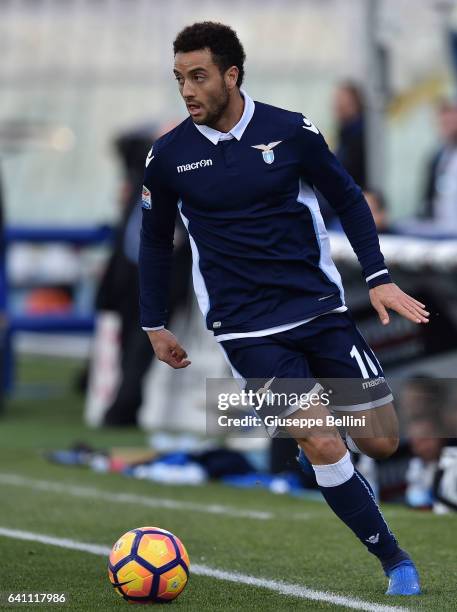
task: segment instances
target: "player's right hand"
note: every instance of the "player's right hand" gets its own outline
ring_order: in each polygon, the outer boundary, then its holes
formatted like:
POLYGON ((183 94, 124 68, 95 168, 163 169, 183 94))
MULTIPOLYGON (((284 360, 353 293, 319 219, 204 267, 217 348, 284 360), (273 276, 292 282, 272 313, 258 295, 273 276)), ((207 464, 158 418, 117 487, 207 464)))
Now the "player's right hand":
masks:
POLYGON ((181 347, 176 338, 171 332, 166 329, 161 329, 154 331, 148 331, 147 333, 154 351, 157 358, 175 369, 179 369, 187 367, 191 363, 187 358, 187 352, 181 347))

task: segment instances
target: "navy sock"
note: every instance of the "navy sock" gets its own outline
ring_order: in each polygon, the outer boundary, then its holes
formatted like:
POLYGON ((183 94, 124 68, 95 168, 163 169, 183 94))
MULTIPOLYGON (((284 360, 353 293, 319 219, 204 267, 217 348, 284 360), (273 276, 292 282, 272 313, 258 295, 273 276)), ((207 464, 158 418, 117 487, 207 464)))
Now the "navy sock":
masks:
POLYGON ((326 501, 335 513, 354 533, 367 549, 379 559, 386 573, 410 557, 398 545, 397 541, 384 519, 372 493, 371 488, 362 476, 354 471, 348 455, 336 464, 325 466, 314 466, 319 487, 326 501))
POLYGON ((369 490, 372 497, 376 499, 376 497, 374 494, 374 492, 372 487, 368 480, 356 469, 355 468, 355 473, 357 473, 359 477, 367 487, 369 490))

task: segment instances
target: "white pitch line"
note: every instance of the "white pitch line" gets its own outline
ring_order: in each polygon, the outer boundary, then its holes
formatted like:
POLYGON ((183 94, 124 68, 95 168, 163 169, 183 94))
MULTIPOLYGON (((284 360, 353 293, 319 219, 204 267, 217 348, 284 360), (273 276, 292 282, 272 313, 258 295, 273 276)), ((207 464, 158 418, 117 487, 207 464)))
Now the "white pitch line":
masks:
POLYGON ((182 511, 190 511, 241 518, 246 518, 258 520, 269 520, 275 518, 273 513, 265 511, 245 510, 218 504, 200 504, 191 502, 126 493, 114 493, 91 487, 86 487, 75 485, 68 485, 51 481, 26 478, 18 474, 0 473, 0 484, 29 488, 40 491, 56 493, 64 493, 75 497, 96 499, 113 503, 130 503, 147 507, 164 508, 182 511))
MULTIPOLYGON (((191 573, 198 575, 255 587, 262 588, 295 598, 325 602, 337 606, 343 606, 356 610, 363 610, 369 612, 409 612, 409 608, 373 603, 324 591, 320 591, 295 584, 290 584, 264 578, 259 578, 236 572, 226 571, 202 565, 191 564, 191 573)), ((31 532, 0 527, 0 536, 8 537, 14 539, 33 542, 104 556, 109 556, 110 548, 106 546, 88 543, 31 532)))

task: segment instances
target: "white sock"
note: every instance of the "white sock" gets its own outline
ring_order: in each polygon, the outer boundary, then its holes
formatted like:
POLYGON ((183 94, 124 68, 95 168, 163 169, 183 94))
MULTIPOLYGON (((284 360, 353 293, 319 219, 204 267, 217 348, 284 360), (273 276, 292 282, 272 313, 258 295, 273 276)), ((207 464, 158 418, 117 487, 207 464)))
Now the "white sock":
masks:
POLYGON ((326 487, 333 487, 338 486, 349 480, 352 476, 354 472, 354 468, 350 456, 349 451, 346 451, 345 455, 336 463, 327 465, 314 465, 312 466, 315 472, 317 482, 319 486, 326 487))

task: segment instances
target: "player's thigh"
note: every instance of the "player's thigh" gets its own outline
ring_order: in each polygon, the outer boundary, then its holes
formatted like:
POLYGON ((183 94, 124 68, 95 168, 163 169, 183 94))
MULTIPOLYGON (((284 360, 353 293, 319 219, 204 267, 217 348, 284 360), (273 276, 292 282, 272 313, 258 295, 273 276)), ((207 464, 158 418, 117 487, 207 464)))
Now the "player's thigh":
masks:
POLYGON ((346 433, 350 435, 357 448, 363 453, 375 459, 384 459, 389 457, 397 450, 399 443, 399 427, 398 420, 393 403, 389 403, 379 407, 365 411, 361 411, 357 413, 349 413, 342 411, 336 413, 338 417, 343 416, 349 420, 356 414, 358 419, 363 418, 363 426, 350 424, 346 426, 346 433))
POLYGON ((310 370, 304 352, 276 340, 275 335, 261 337, 251 337, 226 340, 220 343, 222 349, 235 377, 240 377, 246 380, 257 379, 269 380, 273 377, 286 379, 293 378, 300 378, 305 379, 310 377, 310 370))
POLYGON ((268 337, 234 339, 222 342, 221 346, 236 378, 243 379, 245 391, 252 391, 259 397, 267 396, 256 410, 256 415, 261 418, 270 436, 288 435, 296 438, 301 436, 298 430, 292 433, 288 427, 279 425, 277 419, 287 419, 294 413, 303 416, 307 415, 309 406, 302 403, 312 397, 316 407, 319 403, 320 385, 311 376, 306 357, 299 348, 294 348, 292 336, 288 342, 283 335, 281 341, 273 335, 268 337))
POLYGON ((356 411, 343 411, 345 410, 332 411, 336 418, 344 417, 347 423, 346 428, 353 438, 394 438, 398 437, 399 431, 399 426, 398 419, 393 401, 380 406, 366 410, 356 411), (363 420, 364 425, 361 430, 357 421, 355 425, 351 425, 351 416, 353 420, 358 419, 363 420))

